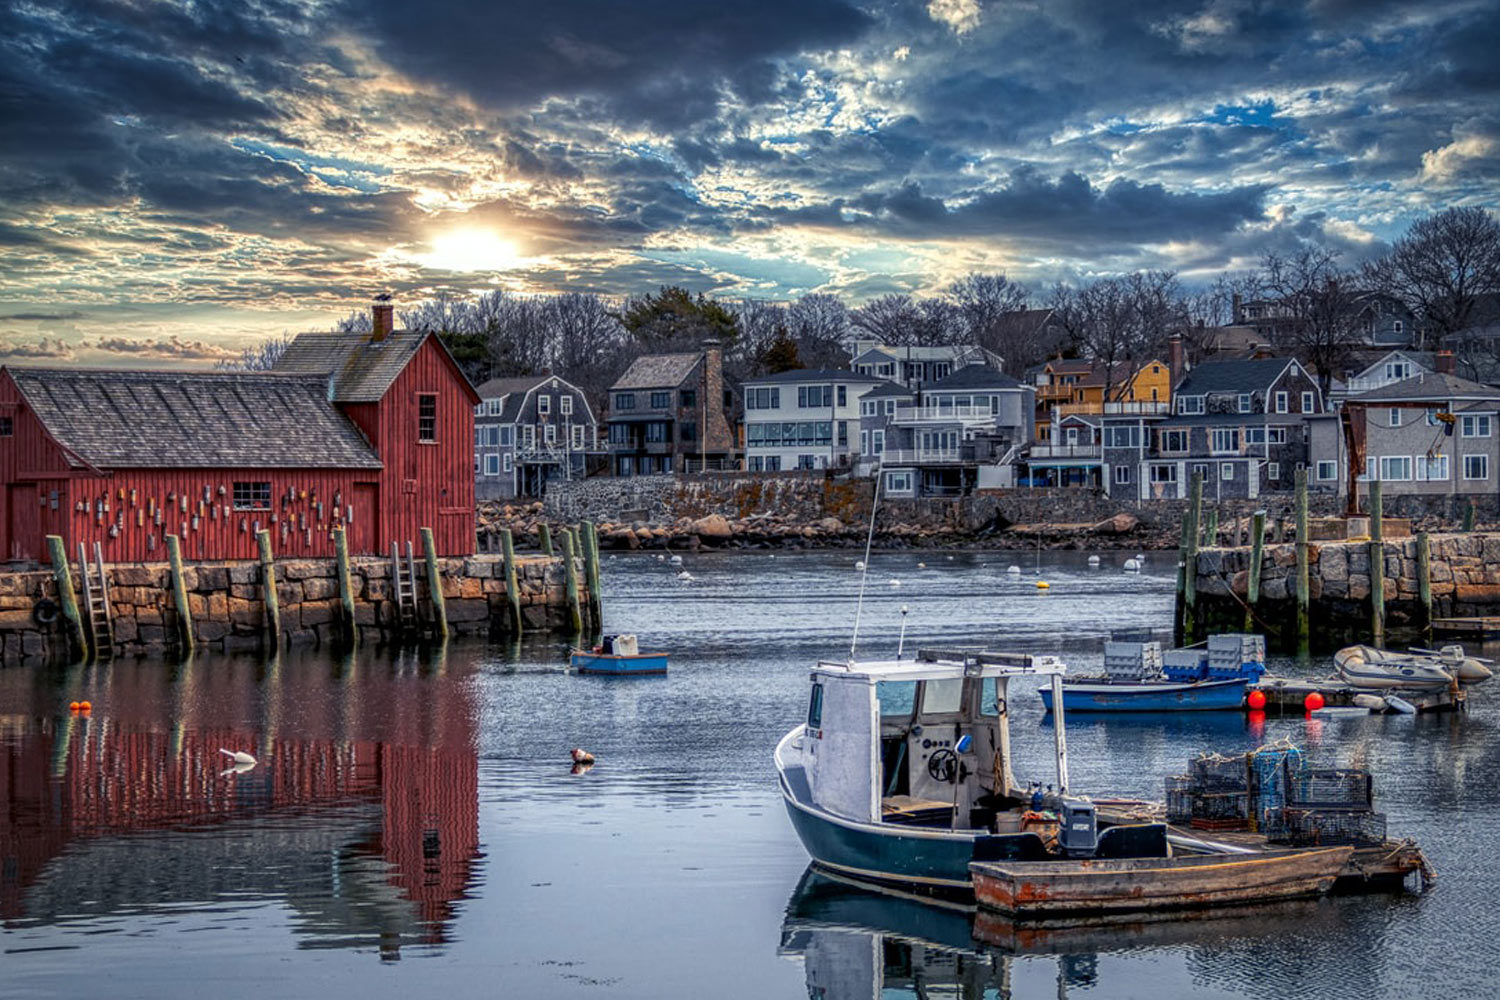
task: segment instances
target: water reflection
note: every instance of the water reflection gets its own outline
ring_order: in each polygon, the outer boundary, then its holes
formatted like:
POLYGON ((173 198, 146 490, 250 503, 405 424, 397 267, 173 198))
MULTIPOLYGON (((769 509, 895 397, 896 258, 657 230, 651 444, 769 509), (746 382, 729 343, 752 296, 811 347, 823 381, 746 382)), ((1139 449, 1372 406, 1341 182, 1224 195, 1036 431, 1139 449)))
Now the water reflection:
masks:
POLYGON ((446 652, 423 656, 345 658, 341 661, 193 659, 174 665, 122 663, 9 676, 0 739, 0 916, 12 929, 216 904, 228 909, 269 902, 286 906, 301 948, 370 947, 393 959, 404 944, 440 945, 447 940, 456 908, 474 883, 479 865, 477 702, 471 686, 447 680, 446 652), (90 717, 66 710, 81 694, 95 704, 90 717), (250 753, 256 764, 236 764, 224 751, 250 753))
MULTIPOLYGON (((1327 960, 1341 948, 1355 946, 1356 931, 1348 918, 1359 902, 1339 899, 1307 900, 1262 906, 1124 915, 1114 918, 1013 921, 985 911, 939 904, 855 884, 808 868, 791 896, 783 920, 780 954, 802 958, 809 997, 821 999, 949 995, 1005 998, 1034 995, 1039 984, 1050 981, 1059 997, 1100 986, 1107 995, 1169 995, 1172 989, 1160 978, 1172 966, 1140 957, 1166 951, 1180 953, 1196 994, 1254 995, 1264 987, 1269 967, 1274 967, 1281 996, 1367 996, 1374 977, 1354 975, 1327 960), (1273 949, 1277 959, 1268 967, 1268 949, 1273 949)), ((1378 952, 1382 934, 1358 946, 1378 952)))

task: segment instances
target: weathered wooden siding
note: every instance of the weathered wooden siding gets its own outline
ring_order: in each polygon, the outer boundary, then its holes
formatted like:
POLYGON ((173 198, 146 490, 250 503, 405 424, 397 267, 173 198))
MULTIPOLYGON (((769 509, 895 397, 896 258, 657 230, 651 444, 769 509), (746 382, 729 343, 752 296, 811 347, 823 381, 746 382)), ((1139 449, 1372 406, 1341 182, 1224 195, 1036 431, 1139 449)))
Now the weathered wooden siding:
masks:
POLYGON ((61 447, 47 433, 33 412, 27 407, 8 372, 0 371, 0 415, 12 417, 12 435, 0 438, 0 559, 37 559, 43 556, 45 533, 55 533, 66 520, 62 517, 70 473, 69 462, 61 447), (54 505, 53 493, 59 494, 54 505))
MULTIPOLYGON (((475 396, 436 340, 429 338, 382 398, 378 411, 378 430, 372 437, 383 461, 380 518, 382 548, 388 551, 391 542, 420 544, 419 528, 432 527, 439 555, 469 555, 475 551, 473 453, 475 396), (419 396, 429 392, 437 395, 436 444, 418 441, 419 396)), ((349 406, 350 416, 363 427, 363 419, 349 406)))

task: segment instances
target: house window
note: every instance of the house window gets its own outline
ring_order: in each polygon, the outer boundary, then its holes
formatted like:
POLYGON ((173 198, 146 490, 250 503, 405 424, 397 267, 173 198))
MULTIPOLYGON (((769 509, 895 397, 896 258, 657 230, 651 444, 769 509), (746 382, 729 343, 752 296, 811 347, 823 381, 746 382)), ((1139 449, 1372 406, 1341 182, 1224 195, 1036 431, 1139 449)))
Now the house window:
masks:
POLYGON ((671 391, 653 391, 650 395, 650 407, 653 409, 669 409, 671 406, 671 391))
POLYGON ((501 414, 504 402, 503 398, 493 398, 485 401, 485 405, 487 410, 488 415, 497 416, 501 414))
POLYGON ((781 461, 780 456, 773 455, 765 457, 765 470, 769 472, 781 471, 781 461))
POLYGON ((573 398, 569 395, 561 396, 559 400, 560 413, 565 416, 570 416, 573 412, 573 398))
POLYGON ((691 421, 684 421, 680 424, 679 431, 679 440, 683 442, 691 442, 696 440, 696 424, 691 421))
POLYGON ((498 432, 497 444, 501 447, 511 447, 513 439, 513 425, 502 425, 497 428, 498 432))
POLYGON ((1226 481, 1230 481, 1234 479, 1234 463, 1228 462, 1220 463, 1220 472, 1221 480, 1226 481))
POLYGON ((1239 428, 1212 428, 1211 450, 1215 453, 1237 453, 1239 449, 1239 428))
POLYGON ((1119 465, 1114 468, 1113 479, 1116 485, 1128 485, 1130 481, 1130 468, 1125 465, 1119 465))
POLYGON ((896 409, 896 400, 887 400, 885 404, 885 414, 889 417, 894 416, 896 409))
POLYGON ((810 470, 816 467, 814 456, 809 454, 799 454, 797 457, 797 468, 801 470, 810 470))
POLYGON ((1486 438, 1491 436, 1491 417, 1487 415, 1466 415, 1461 418, 1461 435, 1466 438, 1486 438))
POLYGON ((503 472, 507 474, 513 472, 513 456, 509 453, 505 453, 502 457, 503 472))
POLYGON ((549 423, 543 426, 545 444, 552 445, 556 442, 556 425, 549 423))
POLYGON ((1488 480, 1488 456, 1484 454, 1470 454, 1464 456, 1464 480, 1488 480))
POLYGON ((1200 463, 1193 466, 1193 474, 1201 480, 1206 482, 1208 477, 1209 469, 1209 465, 1200 463))
POLYGON ((860 411, 861 417, 872 417, 877 415, 877 403, 874 401, 861 401, 860 411))
POLYGON ((1334 481, 1337 477, 1337 467, 1335 461, 1325 460, 1321 460, 1316 463, 1316 478, 1320 481, 1334 481))
POLYGON ((876 430, 872 432, 872 454, 879 456, 884 453, 885 433, 883 430, 876 430))
POLYGON ((869 454, 869 432, 864 430, 860 431, 860 454, 869 454))
POLYGON ((886 474, 886 493, 908 493, 912 491, 912 472, 891 472, 886 474))
POLYGON ((1150 473, 1152 483, 1173 484, 1177 482, 1177 466, 1173 464, 1152 465, 1150 473))
POLYGON ((848 425, 847 421, 839 421, 837 425, 838 433, 837 442, 840 447, 847 447, 848 443, 848 425))
POLYGON ((1393 427, 1401 427, 1401 409, 1392 407, 1388 410, 1388 426, 1393 427))
POLYGON ((1306 413, 1310 413, 1315 412, 1315 394, 1310 391, 1304 391, 1301 395, 1301 412, 1306 413))
POLYGON ((233 510, 271 510, 271 487, 269 481, 261 482, 234 482, 232 496, 233 510))
POLYGON ((528 424, 520 426, 521 435, 520 436, 522 450, 530 450, 534 448, 535 444, 535 426, 528 424))
POLYGON ((1185 453, 1188 449, 1188 431, 1184 429, 1174 429, 1160 431, 1160 451, 1167 453, 1185 453))
POLYGON ((847 405, 847 387, 841 384, 837 386, 837 404, 839 407, 843 407, 847 405))
POLYGON ((484 470, 483 474, 488 477, 498 476, 500 472, 500 455, 492 453, 484 456, 484 470))
POLYGON ((670 440, 669 435, 670 423, 660 422, 653 422, 645 425, 645 441, 649 443, 664 443, 670 440))
POLYGON ((571 427, 570 432, 571 436, 570 443, 573 450, 582 450, 584 447, 584 426, 575 424, 571 427))
POLYGON ((437 398, 436 394, 423 393, 418 395, 418 441, 425 443, 436 443, 437 398))
POLYGON ((692 408, 696 406, 696 390, 681 390, 679 394, 679 405, 683 408, 692 408))
POLYGON ((1269 462, 1267 465, 1267 476, 1268 480, 1276 481, 1280 481, 1280 466, 1278 462, 1269 462))
POLYGON ((540 416, 545 416, 550 413, 551 405, 551 397, 546 395, 539 395, 537 398, 537 411, 540 416))
POLYGON ((1178 413, 1184 415, 1196 415, 1204 413, 1204 398, 1200 395, 1182 396, 1178 398, 1178 413))
MULTIPOLYGON (((633 410, 635 407, 635 394, 632 392, 621 392, 615 394, 615 410, 633 410)), ((632 474, 626 470, 623 474, 627 475, 632 474)))
POLYGON ((827 408, 831 406, 834 398, 832 386, 826 385, 819 386, 798 386, 798 408, 827 408))
POLYGON ((1447 481, 1449 477, 1449 462, 1447 454, 1417 455, 1414 462, 1416 481, 1447 481))
POLYGON ((1404 332, 1404 322, 1401 320, 1395 320, 1393 323, 1393 333, 1400 334, 1404 332))
POLYGON ((1251 412, 1252 406, 1252 398, 1250 393, 1241 393, 1238 397, 1238 411, 1241 413, 1247 413, 1251 412))
POLYGON ((0 437, 9 437, 13 436, 13 417, 8 416, 0 416, 0 437))
POLYGON ((1287 413, 1289 408, 1288 392, 1284 391, 1277 391, 1274 398, 1275 404, 1275 412, 1280 413, 1287 413))

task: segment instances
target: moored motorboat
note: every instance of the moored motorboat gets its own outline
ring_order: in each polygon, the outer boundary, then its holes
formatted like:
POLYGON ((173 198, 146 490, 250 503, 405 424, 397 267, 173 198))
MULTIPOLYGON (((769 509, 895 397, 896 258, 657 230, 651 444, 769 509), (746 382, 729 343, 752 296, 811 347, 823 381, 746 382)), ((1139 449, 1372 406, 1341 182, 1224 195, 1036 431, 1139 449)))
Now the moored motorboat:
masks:
POLYGON ((615 675, 649 675, 666 673, 668 668, 668 657, 666 653, 640 653, 635 635, 602 635, 600 644, 588 650, 574 649, 570 655, 570 665, 580 673, 615 675))
POLYGON ((1008 915, 1092 914, 1231 905, 1322 895, 1331 888, 1355 849, 1350 845, 1323 848, 1276 850, 1247 854, 1125 859, 1090 859, 1032 862, 975 862, 970 865, 978 904, 1008 915))
POLYGON ((1369 689, 1403 689, 1418 690, 1448 687, 1455 682, 1455 677, 1441 660, 1424 654, 1395 652, 1362 645, 1341 648, 1334 656, 1335 667, 1343 680, 1355 687, 1369 689))
MULTIPOLYGON (((1244 706, 1247 686, 1264 674, 1265 640, 1259 635, 1227 634, 1210 636, 1205 645, 1161 653, 1160 645, 1146 634, 1119 632, 1105 645, 1104 673, 1097 676, 1065 676, 1062 688, 1063 708, 1069 712, 1150 712, 1196 710, 1237 710, 1244 706)), ((1039 691, 1046 711, 1054 711, 1052 692, 1046 686, 1039 691)))
MULTIPOLYGON (((1063 685, 1063 704, 1066 712, 1148 712, 1198 710, 1236 710, 1243 707, 1248 678, 1184 682, 1162 681, 1118 682, 1103 679, 1070 678, 1063 685)), ((1045 711, 1053 712, 1052 691, 1044 686, 1040 692, 1045 711)))

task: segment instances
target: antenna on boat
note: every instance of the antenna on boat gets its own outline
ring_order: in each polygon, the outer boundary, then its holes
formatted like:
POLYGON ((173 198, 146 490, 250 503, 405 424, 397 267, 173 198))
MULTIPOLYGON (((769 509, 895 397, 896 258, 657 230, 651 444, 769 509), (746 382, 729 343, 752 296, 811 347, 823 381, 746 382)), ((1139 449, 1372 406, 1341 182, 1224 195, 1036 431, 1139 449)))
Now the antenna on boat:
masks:
POLYGON ((856 618, 852 635, 848 662, 853 663, 855 659, 855 652, 862 613, 862 608, 869 563, 882 476, 880 463, 876 462, 873 472, 875 478, 870 519, 864 556, 861 565, 860 585, 856 611, 856 618))
POLYGON ((897 661, 901 659, 904 646, 904 633, 906 628, 907 616, 909 610, 908 606, 903 604, 900 609, 901 617, 901 627, 900 636, 898 642, 897 661))

